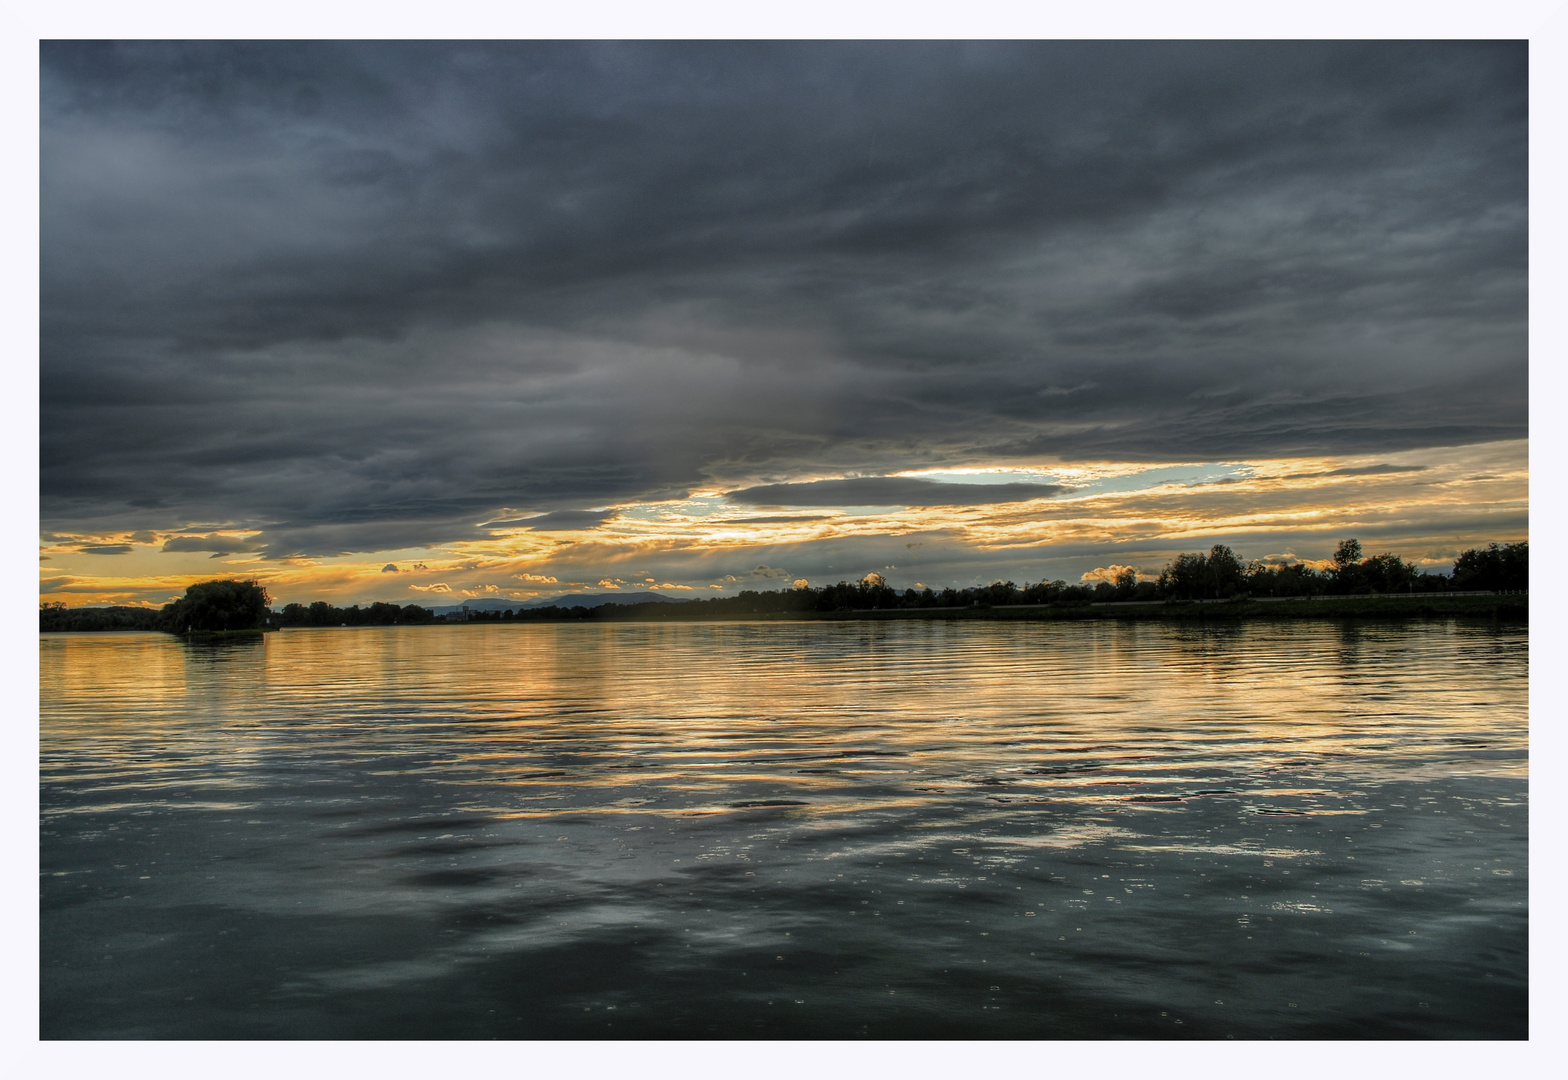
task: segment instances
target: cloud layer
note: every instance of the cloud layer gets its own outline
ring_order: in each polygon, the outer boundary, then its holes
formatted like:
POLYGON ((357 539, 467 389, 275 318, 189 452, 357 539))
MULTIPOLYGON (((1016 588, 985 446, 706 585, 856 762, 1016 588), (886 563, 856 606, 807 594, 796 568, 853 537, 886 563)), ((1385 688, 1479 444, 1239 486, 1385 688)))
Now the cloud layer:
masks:
POLYGON ((788 484, 760 485, 726 493, 727 500, 745 505, 787 507, 929 506, 985 505, 1041 499, 1066 491, 1061 485, 1025 483, 961 484, 902 477, 857 477, 788 484))
MULTIPOLYGON (((1233 461, 1293 455, 1373 455, 1526 437, 1527 52, 1524 43, 45 43, 41 50, 41 506, 46 531, 189 531, 165 549, 326 558, 484 542, 499 521, 544 534, 615 521, 613 507, 715 491, 752 506, 966 505, 975 487, 882 474, 998 462, 1233 461), (195 547, 222 529, 245 532, 245 547, 195 547)), ((988 503, 1055 495, 1025 494, 986 484, 988 503)))

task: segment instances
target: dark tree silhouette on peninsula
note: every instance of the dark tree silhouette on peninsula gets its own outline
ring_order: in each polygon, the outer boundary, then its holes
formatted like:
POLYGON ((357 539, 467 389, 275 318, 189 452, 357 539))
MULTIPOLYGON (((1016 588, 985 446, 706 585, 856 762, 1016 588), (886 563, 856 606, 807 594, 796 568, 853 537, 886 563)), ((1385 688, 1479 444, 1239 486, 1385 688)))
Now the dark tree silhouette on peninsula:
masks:
POLYGON ((164 607, 160 619, 162 628, 174 633, 255 630, 261 629, 268 614, 269 597, 264 587, 254 580, 244 581, 229 579, 194 584, 188 588, 184 597, 164 607))

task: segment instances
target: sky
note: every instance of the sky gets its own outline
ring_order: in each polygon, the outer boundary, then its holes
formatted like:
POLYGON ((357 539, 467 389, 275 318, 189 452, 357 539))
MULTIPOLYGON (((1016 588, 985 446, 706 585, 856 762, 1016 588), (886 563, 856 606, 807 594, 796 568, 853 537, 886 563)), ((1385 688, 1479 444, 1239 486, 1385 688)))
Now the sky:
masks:
POLYGON ((277 601, 445 603, 627 590, 691 597, 883 576, 897 588, 1100 578, 1126 566, 1151 577, 1175 554, 1227 543, 1246 559, 1323 561, 1345 537, 1441 571, 1466 547, 1528 538, 1528 52, 1524 42, 43 43, 40 54, 40 600, 161 604, 208 577, 258 577, 277 601))

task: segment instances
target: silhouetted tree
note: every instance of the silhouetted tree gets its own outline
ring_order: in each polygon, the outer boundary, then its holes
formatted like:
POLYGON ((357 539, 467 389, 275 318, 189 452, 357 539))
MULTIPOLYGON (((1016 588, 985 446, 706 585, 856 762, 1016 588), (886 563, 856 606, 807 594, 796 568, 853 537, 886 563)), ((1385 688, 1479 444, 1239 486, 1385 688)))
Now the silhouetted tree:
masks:
POLYGON ((1206 577, 1211 596, 1217 598, 1225 598, 1242 591, 1244 580, 1244 568, 1242 562, 1227 545, 1214 545, 1208 556, 1206 566, 1206 577))
POLYGON ((1336 589, 1341 592, 1353 592, 1362 584, 1359 563, 1362 557, 1362 547, 1359 541, 1353 538, 1340 541, 1333 557, 1334 569, 1330 572, 1334 575, 1336 589))
POLYGON ((1396 555, 1385 553, 1363 560, 1359 567, 1360 580, 1363 587, 1373 592, 1401 592, 1410 591, 1417 576, 1416 568, 1396 555))
POLYGON ((163 607, 160 620, 161 627, 174 633, 184 633, 191 630, 209 632, 260 629, 267 612, 269 600, 266 590, 255 580, 244 581, 228 579, 194 584, 188 588, 183 598, 163 607))
POLYGON ((1158 584, 1162 594, 1173 599, 1197 599, 1203 595, 1207 581, 1207 559, 1202 553, 1182 553, 1169 563, 1161 574, 1158 584))
POLYGON ((1521 542, 1500 547, 1494 542, 1484 549, 1468 549, 1456 559, 1453 572, 1453 580, 1455 588, 1469 590, 1528 590, 1528 542, 1521 542))

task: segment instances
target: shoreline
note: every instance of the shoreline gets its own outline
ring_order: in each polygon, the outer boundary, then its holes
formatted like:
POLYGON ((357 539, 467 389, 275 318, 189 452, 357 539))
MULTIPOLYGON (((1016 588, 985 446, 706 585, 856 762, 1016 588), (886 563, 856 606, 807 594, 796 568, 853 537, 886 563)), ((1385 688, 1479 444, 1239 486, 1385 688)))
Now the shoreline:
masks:
MULTIPOLYGON (((1528 595, 1502 595, 1457 597, 1383 597, 1320 599, 1313 597, 1213 601, 991 606, 873 609, 869 610, 683 614, 672 605, 655 611, 518 619, 513 622, 635 621, 640 622, 705 621, 756 621, 787 622, 915 619, 1005 621, 1180 621, 1184 622, 1295 621, 1306 619, 1412 619, 1468 617, 1528 622, 1528 595)), ((487 626, 499 620, 481 620, 487 626)))
MULTIPOLYGON (((1123 602, 875 609, 729 612, 697 610, 673 603, 558 610, 551 614, 530 613, 513 619, 481 618, 460 622, 398 623, 311 627, 270 627, 254 630, 168 635, 195 643, 254 638, 282 630, 357 629, 385 625, 424 626, 513 625, 600 622, 818 622, 911 620, 1072 622, 1081 621, 1141 621, 1219 623, 1319 620, 1382 621, 1466 618, 1529 623, 1528 593, 1471 595, 1418 594, 1411 596, 1253 598, 1229 601, 1123 602)), ((102 630, 44 631, 40 633, 168 633, 164 631, 106 627, 102 630)))

